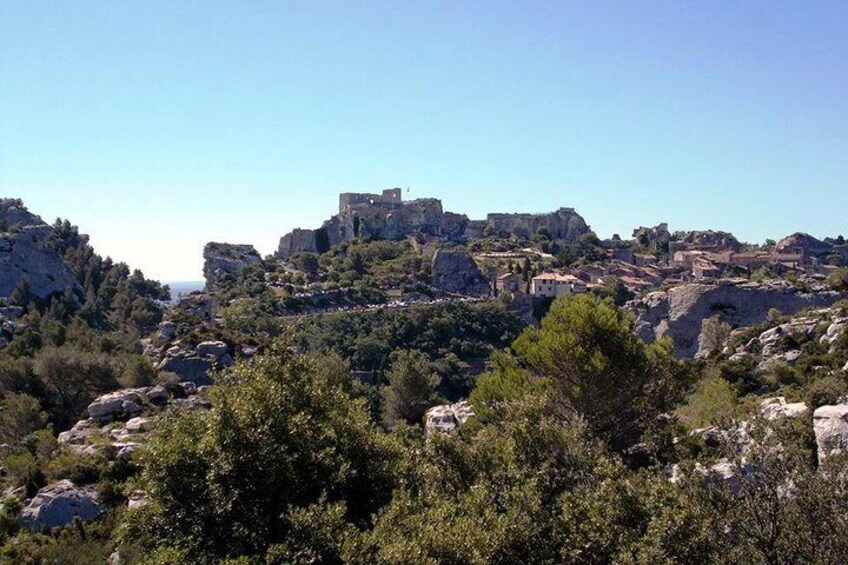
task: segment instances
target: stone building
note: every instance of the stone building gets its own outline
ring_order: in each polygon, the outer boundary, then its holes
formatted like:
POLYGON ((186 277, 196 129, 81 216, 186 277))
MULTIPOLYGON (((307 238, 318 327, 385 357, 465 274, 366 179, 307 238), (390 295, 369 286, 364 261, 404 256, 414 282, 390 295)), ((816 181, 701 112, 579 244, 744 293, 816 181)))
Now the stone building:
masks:
POLYGON ((531 283, 531 295, 538 297, 554 297, 585 292, 588 289, 586 283, 573 275, 554 273, 543 273, 532 278, 531 283))

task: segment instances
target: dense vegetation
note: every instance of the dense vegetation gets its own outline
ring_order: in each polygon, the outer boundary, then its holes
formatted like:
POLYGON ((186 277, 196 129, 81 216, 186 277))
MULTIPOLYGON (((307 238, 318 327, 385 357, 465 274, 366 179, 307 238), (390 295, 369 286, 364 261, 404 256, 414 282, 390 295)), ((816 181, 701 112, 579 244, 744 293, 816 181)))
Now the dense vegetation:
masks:
MULTIPOLYGON (((659 411, 678 404, 690 378, 662 344, 647 347, 632 335, 629 318, 609 303, 587 296, 556 302, 541 329, 523 332, 509 351, 495 355, 493 370, 481 378, 473 397, 481 415, 455 435, 424 438, 417 427, 395 418, 391 434, 370 418, 364 401, 351 397, 352 376, 331 357, 297 353, 289 336, 252 363, 243 362, 221 378, 212 391, 214 411, 177 413, 165 420, 143 459, 144 471, 126 487, 144 489, 150 501, 143 509, 125 513, 110 538, 93 524, 81 528, 86 533, 28 540, 31 555, 55 555, 57 546, 79 543, 81 534, 94 555, 98 547, 117 544, 126 558, 139 563, 515 563, 840 563, 848 546, 848 527, 843 510, 848 492, 838 456, 817 467, 807 438, 792 421, 766 423, 749 416, 749 433, 754 439, 743 463, 732 442, 711 449, 748 469, 736 482, 717 482, 695 470, 694 455, 704 456, 703 447, 670 439, 683 431, 659 411), (651 443, 651 457, 639 463, 615 444, 627 445, 634 437, 651 443), (681 478, 673 484, 661 470, 670 462, 679 463, 681 478), (786 477, 792 477, 792 496, 786 496, 786 477)), ((426 356, 406 353, 396 371, 426 376, 426 356)))

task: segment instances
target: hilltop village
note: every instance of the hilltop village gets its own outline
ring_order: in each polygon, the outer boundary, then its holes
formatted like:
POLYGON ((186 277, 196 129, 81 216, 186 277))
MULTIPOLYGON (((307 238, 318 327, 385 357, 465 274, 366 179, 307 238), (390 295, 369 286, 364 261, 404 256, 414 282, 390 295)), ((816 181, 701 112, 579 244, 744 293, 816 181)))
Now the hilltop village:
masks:
MULTIPOLYGON (((281 238, 275 258, 285 267, 268 269, 265 281, 293 306, 300 300, 300 312, 333 304, 331 296, 354 286, 352 279, 340 276, 328 258, 341 246, 351 249, 372 244, 416 254, 430 265, 430 277, 406 277, 399 281, 370 277, 381 304, 394 305, 429 299, 436 294, 477 299, 507 294, 523 304, 531 304, 521 296, 543 301, 564 295, 604 289, 633 299, 654 291, 688 283, 791 281, 795 284, 819 289, 826 278, 848 262, 848 244, 841 238, 820 240, 800 232, 760 244, 741 243, 731 233, 709 230, 670 233, 667 224, 634 229, 630 240, 616 236, 600 241, 583 218, 571 207, 548 213, 491 213, 483 220, 471 220, 465 215, 444 211, 440 200, 429 198, 404 201, 399 187, 378 194, 340 193, 338 212, 317 229, 296 229, 281 238)), ((248 266, 261 262, 260 255, 252 246, 210 243, 204 251, 204 271, 210 290, 248 266)), ((352 306, 341 302, 339 308, 352 306)))

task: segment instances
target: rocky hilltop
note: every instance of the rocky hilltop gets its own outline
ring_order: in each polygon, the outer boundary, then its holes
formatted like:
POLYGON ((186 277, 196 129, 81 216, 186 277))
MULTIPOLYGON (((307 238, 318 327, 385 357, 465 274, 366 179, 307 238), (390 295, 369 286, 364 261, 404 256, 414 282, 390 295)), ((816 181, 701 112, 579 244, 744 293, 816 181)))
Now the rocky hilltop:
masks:
POLYGON ((203 273, 206 280, 207 289, 213 290, 222 277, 239 272, 246 267, 259 262, 262 258, 252 245, 210 242, 205 245, 203 253, 204 263, 203 273))
POLYGON ((394 188, 379 194, 345 193, 340 194, 339 212, 317 229, 296 229, 281 238, 277 254, 279 258, 285 259, 298 252, 310 252, 323 253, 331 247, 356 237, 378 240, 397 240, 413 236, 451 241, 458 241, 494 235, 500 237, 531 237, 544 228, 551 238, 570 241, 590 231, 584 219, 571 208, 563 208, 548 214, 489 214, 485 220, 471 221, 466 215, 444 211, 440 199, 425 198, 404 202, 400 189, 394 188))
POLYGON ((54 293, 63 292, 68 288, 79 289, 79 284, 73 273, 64 262, 53 241, 53 228, 42 221, 40 217, 28 211, 19 199, 0 199, 0 297, 9 297, 22 283, 25 276, 28 280, 30 293, 39 298, 45 298, 54 293))
POLYGON ((751 325, 765 320, 770 309, 774 308, 785 314, 791 314, 804 308, 831 305, 842 297, 837 292, 823 291, 803 293, 790 284, 783 281, 765 283, 726 279, 708 284, 685 284, 666 291, 652 292, 640 300, 633 301, 628 305, 637 314, 637 332, 647 343, 669 336, 674 342, 676 355, 680 357, 692 357, 698 352, 702 321, 716 315, 735 327, 751 325))

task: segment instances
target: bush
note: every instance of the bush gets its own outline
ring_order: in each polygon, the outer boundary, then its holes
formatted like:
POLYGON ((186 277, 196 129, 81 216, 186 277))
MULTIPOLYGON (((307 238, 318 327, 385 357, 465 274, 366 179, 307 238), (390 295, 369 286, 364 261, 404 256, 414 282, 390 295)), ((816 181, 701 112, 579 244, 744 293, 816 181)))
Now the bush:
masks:
POLYGON ((694 391, 687 397, 686 403, 676 411, 682 420, 694 428, 701 428, 716 425, 728 424, 736 415, 737 395, 732 386, 725 380, 718 376, 713 375, 706 377, 696 384, 694 391))
POLYGON ((827 376, 815 380, 807 386, 805 393, 805 401, 810 410, 814 410, 820 406, 837 404, 840 398, 848 394, 848 385, 843 379, 833 376, 827 376))
POLYGON ((143 387, 152 385, 154 381, 156 373, 152 364, 148 358, 140 355, 133 355, 130 359, 127 365, 118 381, 121 386, 127 388, 143 387))

